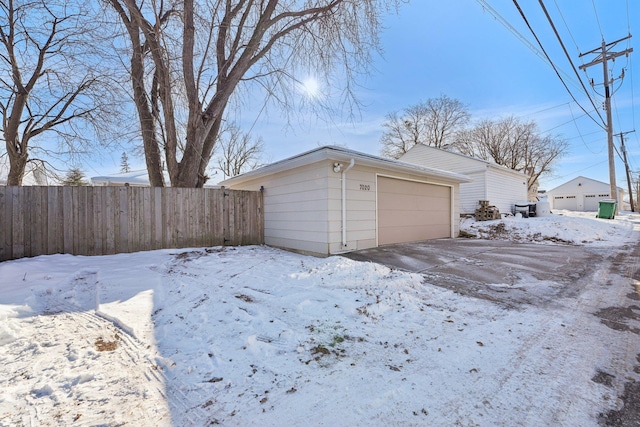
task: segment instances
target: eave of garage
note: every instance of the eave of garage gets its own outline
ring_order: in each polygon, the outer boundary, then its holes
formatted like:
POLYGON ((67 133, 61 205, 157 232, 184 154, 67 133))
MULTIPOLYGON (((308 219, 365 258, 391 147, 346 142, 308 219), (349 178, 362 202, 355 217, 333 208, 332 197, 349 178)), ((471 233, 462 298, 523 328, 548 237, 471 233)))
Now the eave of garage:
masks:
POLYGON ((275 162, 263 167, 220 182, 221 186, 230 186, 237 185, 247 181, 257 179, 277 173, 327 160, 349 162, 352 158, 359 165, 401 172, 445 180, 455 183, 472 182, 468 176, 461 174, 407 163, 375 156, 336 146, 323 146, 280 161, 275 162))

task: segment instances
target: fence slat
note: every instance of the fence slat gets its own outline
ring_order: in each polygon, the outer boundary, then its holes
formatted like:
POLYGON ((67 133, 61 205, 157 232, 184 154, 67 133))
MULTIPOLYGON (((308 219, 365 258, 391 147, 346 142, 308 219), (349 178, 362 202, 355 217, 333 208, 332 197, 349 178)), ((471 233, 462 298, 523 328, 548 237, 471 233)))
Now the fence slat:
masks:
POLYGON ((6 191, 0 191, 0 233, 4 238, 0 246, 0 259, 9 259, 12 257, 11 222, 12 215, 9 213, 12 212, 10 202, 10 198, 6 191))

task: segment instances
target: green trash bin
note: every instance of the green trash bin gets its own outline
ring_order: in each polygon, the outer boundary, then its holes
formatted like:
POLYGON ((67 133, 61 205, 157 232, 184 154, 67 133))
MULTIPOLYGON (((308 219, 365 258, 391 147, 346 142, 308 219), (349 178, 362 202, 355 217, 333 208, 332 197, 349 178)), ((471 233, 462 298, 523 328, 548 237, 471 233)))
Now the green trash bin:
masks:
POLYGON ((597 218, 611 219, 615 219, 616 207, 616 200, 599 200, 599 207, 598 211, 597 218))

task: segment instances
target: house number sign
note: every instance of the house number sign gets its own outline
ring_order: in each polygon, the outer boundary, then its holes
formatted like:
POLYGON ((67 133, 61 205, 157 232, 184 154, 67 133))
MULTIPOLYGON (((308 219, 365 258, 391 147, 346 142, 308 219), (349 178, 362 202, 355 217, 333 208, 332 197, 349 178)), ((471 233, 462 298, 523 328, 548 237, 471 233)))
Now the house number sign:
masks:
POLYGON ((370 185, 360 184, 360 190, 365 191, 370 191, 370 185))

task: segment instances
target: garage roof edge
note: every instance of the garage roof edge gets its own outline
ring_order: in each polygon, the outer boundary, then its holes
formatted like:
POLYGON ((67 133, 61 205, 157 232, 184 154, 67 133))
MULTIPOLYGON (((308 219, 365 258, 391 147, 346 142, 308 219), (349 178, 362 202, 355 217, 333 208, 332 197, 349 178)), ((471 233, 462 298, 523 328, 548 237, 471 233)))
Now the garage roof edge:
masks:
POLYGON ((384 167, 392 170, 440 178, 460 183, 472 181, 468 176, 458 173, 441 170, 417 165, 396 160, 387 159, 337 146, 323 146, 270 164, 255 170, 221 181, 220 185, 228 186, 241 183, 251 179, 256 179, 261 177, 325 160, 348 161, 353 158, 358 164, 376 167, 384 167))

